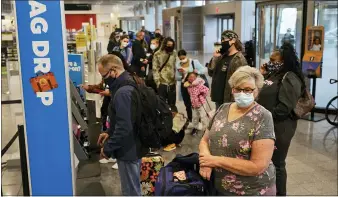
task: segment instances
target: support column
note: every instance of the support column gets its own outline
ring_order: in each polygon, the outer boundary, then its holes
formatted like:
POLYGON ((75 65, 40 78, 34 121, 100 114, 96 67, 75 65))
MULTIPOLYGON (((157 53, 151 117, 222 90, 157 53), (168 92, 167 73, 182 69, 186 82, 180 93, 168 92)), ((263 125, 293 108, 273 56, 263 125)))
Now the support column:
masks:
POLYGON ((162 2, 155 1, 155 5, 154 3, 155 9, 155 28, 160 28, 161 25, 162 27, 162 11, 163 7, 161 3, 162 2))

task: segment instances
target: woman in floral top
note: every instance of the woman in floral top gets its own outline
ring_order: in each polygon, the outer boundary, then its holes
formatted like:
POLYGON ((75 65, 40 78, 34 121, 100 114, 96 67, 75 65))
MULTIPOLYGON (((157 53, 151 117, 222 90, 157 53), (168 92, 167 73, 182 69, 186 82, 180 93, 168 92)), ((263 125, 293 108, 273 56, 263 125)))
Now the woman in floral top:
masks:
POLYGON ((275 182, 275 168, 271 161, 272 156, 274 149, 274 141, 275 139, 272 114, 254 101, 263 85, 263 77, 257 69, 245 66, 236 71, 232 76, 229 81, 235 101, 234 103, 224 103, 218 110, 209 125, 200 143, 200 175, 209 181, 212 170, 214 171, 215 187, 219 195, 276 195, 275 182))

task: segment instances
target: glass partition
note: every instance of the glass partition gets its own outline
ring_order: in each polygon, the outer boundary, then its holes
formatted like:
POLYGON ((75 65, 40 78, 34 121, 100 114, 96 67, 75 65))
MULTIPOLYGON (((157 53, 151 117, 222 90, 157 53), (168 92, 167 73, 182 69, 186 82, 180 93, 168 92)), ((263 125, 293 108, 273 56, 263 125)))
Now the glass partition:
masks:
POLYGON ((337 56, 338 50, 337 52, 338 45, 337 40, 338 36, 337 34, 338 28, 337 24, 338 16, 338 7, 336 1, 316 1, 315 8, 314 25, 324 26, 324 46, 323 57, 322 78, 318 79, 317 78, 316 100, 316 107, 325 107, 330 99, 337 95, 337 84, 330 85, 329 81, 331 79, 338 79, 337 72, 337 56))

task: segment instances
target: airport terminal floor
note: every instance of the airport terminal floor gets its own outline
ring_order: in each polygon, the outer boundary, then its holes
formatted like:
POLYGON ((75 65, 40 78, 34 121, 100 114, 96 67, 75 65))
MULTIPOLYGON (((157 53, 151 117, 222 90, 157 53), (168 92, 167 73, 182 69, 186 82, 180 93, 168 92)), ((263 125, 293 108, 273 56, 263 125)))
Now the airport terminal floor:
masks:
MULTIPOLYGON (((281 155, 286 155, 286 196, 338 196, 338 146, 338 55, 338 4, 333 1, 305 0, 284 1, 164 0, 126 1, 105 0, 95 2, 70 0, 58 1, 19 1, 2 1, 1 80, 1 164, 1 196, 51 195, 62 196, 122 196, 140 189, 142 195, 181 196, 243 194, 248 191, 256 195, 278 194, 282 181, 284 160, 281 155), (141 93, 143 107, 155 98, 154 105, 138 113, 143 119, 139 121, 131 115, 136 108, 126 101, 134 99, 135 92, 141 93), (151 130, 153 139, 136 138, 134 130, 138 124, 156 127, 159 131, 151 130), (151 150, 156 153, 140 156, 140 151, 147 142, 162 146, 151 150), (313 116, 311 121, 297 110, 299 106, 313 116), (113 163, 103 159, 107 153, 118 157, 113 163), (140 83, 144 82, 155 89, 147 92, 140 83), (186 135, 177 141, 170 138, 174 133, 176 138, 183 131, 186 135), (186 105, 192 109, 191 121, 186 121, 189 114, 186 105), (106 142, 98 143, 100 136, 109 136, 106 142), (131 80, 132 73, 146 80, 131 80), (207 181, 205 170, 210 170, 211 181, 207 181), (265 100, 268 106, 264 108, 256 104, 265 100), (279 140, 285 137, 291 139, 290 147, 284 151, 290 140, 279 140), (146 121, 146 114, 153 118, 152 124, 146 121), (265 92, 266 98, 262 93, 265 87, 275 87, 265 92), (169 133, 165 139, 161 138, 164 130, 169 133), (234 142, 241 133, 245 138, 234 142), (156 79, 150 74, 158 71, 156 79), (217 96, 221 102, 212 102, 217 96), (120 81, 129 79, 126 85, 120 81), (274 107, 266 110, 274 101, 274 107), (218 108, 222 113, 214 115, 218 108), (290 130, 296 131, 290 138, 290 130), (165 102, 159 97, 168 97, 165 102), (162 129, 169 124, 171 129, 162 129), (207 121, 214 121, 208 127, 207 121), (210 134, 204 136, 204 129, 210 134), (153 95, 149 99, 143 95, 153 95), (130 105, 130 110, 126 110, 126 105, 130 105), (246 121, 251 127, 246 129, 246 121), (115 129, 118 121, 121 126, 115 129), (127 188, 123 183, 130 183, 127 188), (191 158, 183 157, 192 154, 191 158)), ((145 127, 137 129, 141 137, 145 127)))

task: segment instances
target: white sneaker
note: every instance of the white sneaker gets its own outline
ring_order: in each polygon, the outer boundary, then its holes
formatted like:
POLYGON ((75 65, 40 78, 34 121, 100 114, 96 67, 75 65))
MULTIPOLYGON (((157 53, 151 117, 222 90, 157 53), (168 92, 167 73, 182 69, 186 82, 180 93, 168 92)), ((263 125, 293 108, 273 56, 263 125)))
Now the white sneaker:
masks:
POLYGON ((117 170, 118 168, 118 164, 116 163, 112 166, 112 170, 113 169, 117 170))
POLYGON ((200 131, 202 131, 203 127, 204 126, 200 123, 199 123, 196 129, 200 131))
POLYGON ((112 159, 112 158, 107 159, 103 158, 104 159, 101 159, 98 161, 102 164, 112 163, 116 162, 116 159, 112 159))
POLYGON ((191 121, 187 127, 187 129, 193 129, 194 127, 193 123, 191 121))

